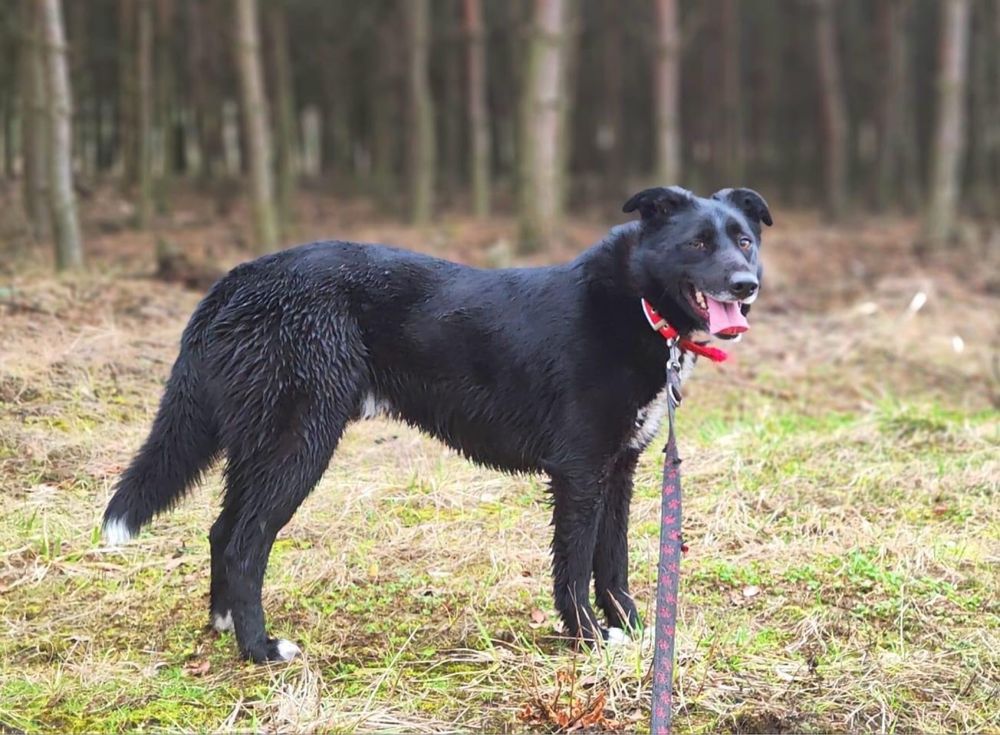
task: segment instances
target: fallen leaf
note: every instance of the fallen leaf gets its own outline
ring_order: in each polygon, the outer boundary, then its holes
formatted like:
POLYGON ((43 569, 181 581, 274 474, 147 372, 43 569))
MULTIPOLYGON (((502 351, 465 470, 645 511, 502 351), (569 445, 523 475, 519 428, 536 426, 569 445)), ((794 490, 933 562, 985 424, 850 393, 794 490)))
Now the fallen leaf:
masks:
POLYGON ((205 659, 203 660, 189 663, 184 666, 184 673, 189 676, 203 676, 209 672, 211 665, 209 660, 205 659))
POLYGON ((761 591, 758 586, 751 585, 743 588, 742 593, 745 598, 751 598, 757 596, 761 591))
POLYGON ((534 629, 541 627, 545 622, 546 617, 544 612, 536 608, 531 610, 530 614, 531 622, 528 626, 534 629))

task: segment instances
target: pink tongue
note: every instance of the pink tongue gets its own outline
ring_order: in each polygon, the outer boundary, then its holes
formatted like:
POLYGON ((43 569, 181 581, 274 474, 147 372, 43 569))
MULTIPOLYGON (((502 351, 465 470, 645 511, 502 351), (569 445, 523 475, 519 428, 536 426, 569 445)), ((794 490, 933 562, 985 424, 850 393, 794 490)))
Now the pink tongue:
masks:
POLYGON ((719 302, 706 294, 705 297, 707 302, 709 315, 709 331, 713 334, 737 334, 747 331, 749 327, 748 323, 740 309, 740 304, 735 302, 719 302))

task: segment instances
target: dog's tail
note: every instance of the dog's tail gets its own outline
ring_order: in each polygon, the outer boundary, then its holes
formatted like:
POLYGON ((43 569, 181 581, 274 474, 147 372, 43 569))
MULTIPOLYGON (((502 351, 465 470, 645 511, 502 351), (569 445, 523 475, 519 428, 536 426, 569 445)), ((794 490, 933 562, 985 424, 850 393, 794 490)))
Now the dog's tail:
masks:
POLYGON ((220 451, 218 433, 212 409, 208 404, 199 371, 201 344, 205 326, 213 318, 218 306, 219 289, 217 284, 196 311, 185 332, 179 357, 174 365, 149 436, 119 480, 104 515, 102 530, 106 543, 117 546, 131 538, 158 513, 172 507, 196 481, 220 451))

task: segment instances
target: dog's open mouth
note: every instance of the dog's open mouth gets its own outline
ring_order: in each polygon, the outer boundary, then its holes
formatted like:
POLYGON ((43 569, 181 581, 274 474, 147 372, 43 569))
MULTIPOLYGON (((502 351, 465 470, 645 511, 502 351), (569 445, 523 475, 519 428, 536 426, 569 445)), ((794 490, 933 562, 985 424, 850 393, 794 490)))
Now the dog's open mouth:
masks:
POLYGON ((724 337, 734 337, 749 329, 749 325, 741 309, 741 303, 737 301, 720 301, 696 289, 689 284, 687 290, 688 299, 693 309, 708 326, 708 331, 717 336, 724 337))

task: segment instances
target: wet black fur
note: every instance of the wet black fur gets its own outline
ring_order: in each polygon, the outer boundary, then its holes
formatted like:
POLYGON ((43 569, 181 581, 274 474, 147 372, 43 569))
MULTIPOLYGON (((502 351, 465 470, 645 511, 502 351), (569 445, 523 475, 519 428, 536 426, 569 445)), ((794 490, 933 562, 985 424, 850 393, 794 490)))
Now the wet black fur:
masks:
POLYGON ((132 532, 178 500, 214 459, 226 455, 224 508, 211 529, 211 613, 223 615, 231 609, 240 653, 257 661, 277 658, 276 641, 266 635, 261 585, 272 542, 323 474, 348 422, 360 418, 367 395, 388 403, 390 414, 439 438, 476 462, 511 472, 544 472, 551 477, 554 598, 568 633, 589 640, 604 633, 589 602, 591 577, 607 624, 627 628, 638 620, 628 591, 627 530, 633 471, 641 448, 630 444, 638 414, 664 387, 667 346, 645 323, 638 301, 643 295, 683 333, 704 326, 682 294, 685 282, 714 293, 725 291, 732 277, 759 273, 758 252, 761 223, 771 224, 765 200, 749 189, 726 190, 707 200, 678 188, 657 188, 636 194, 624 209, 641 211, 642 221, 622 225, 570 263, 544 268, 481 270, 386 246, 333 241, 301 246, 238 266, 213 286, 189 322, 151 433, 120 481, 104 518, 123 521, 132 532), (754 238, 749 252, 735 244, 740 234, 754 238))

